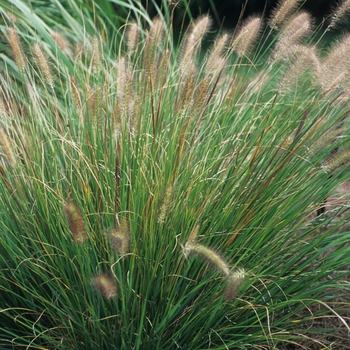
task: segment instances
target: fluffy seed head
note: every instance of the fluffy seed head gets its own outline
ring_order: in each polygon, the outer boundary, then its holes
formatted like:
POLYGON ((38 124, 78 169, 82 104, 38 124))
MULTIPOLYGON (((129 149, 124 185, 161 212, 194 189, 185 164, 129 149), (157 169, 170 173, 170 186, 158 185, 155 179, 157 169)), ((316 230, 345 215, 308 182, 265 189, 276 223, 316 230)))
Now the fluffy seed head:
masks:
POLYGON ((242 284, 242 283, 245 278, 245 270, 242 268, 238 268, 230 274, 227 278, 227 285, 225 293, 225 299, 228 300, 232 300, 236 297, 238 289, 242 284))
POLYGON ((79 90, 77 81, 75 77, 76 76, 71 76, 70 79, 70 87, 72 99, 76 109, 79 111, 81 110, 81 102, 79 90))
POLYGON ((289 19, 290 15, 294 12, 295 12, 298 7, 303 0, 281 0, 273 11, 272 16, 269 22, 269 26, 272 28, 280 27, 285 21, 289 19))
POLYGON ((12 149, 11 143, 7 133, 4 128, 5 127, 0 127, 0 144, 3 151, 5 155, 7 160, 12 166, 16 164, 16 160, 13 152, 12 149))
POLYGON ((211 24, 211 18, 208 16, 202 16, 197 19, 193 24, 185 39, 185 43, 183 51, 183 55, 181 63, 181 67, 184 72, 188 72, 192 71, 193 58, 199 47, 201 42, 205 35, 209 31, 211 24))
POLYGON ((6 12, 6 14, 11 21, 12 23, 16 23, 18 20, 18 19, 14 14, 10 12, 6 12))
POLYGON ((160 223, 164 223, 166 220, 169 212, 171 208, 173 194, 174 190, 174 186, 171 184, 166 187, 164 195, 162 199, 162 203, 160 207, 159 213, 158 220, 160 223))
POLYGON ((343 1, 338 4, 338 5, 334 10, 331 17, 331 22, 327 29, 329 29, 337 26, 337 25, 343 18, 349 14, 350 10, 350 0, 343 0, 343 1))
POLYGON ((99 73, 101 69, 101 44, 100 40, 97 36, 93 36, 92 41, 92 62, 91 62, 93 69, 95 73, 99 73))
POLYGON ((20 71, 24 71, 27 61, 25 57, 20 39, 15 29, 13 28, 8 28, 7 31, 8 39, 13 55, 15 61, 20 71))
POLYGON ((57 45, 63 52, 68 53, 70 49, 70 45, 66 37, 62 34, 56 31, 52 31, 51 34, 51 36, 55 41, 57 45))
POLYGON ((309 78, 315 78, 314 80, 319 77, 321 67, 319 59, 315 47, 311 47, 300 45, 296 45, 295 50, 294 57, 292 61, 291 65, 289 65, 284 76, 280 81, 279 86, 280 92, 286 92, 290 90, 299 81, 301 77, 306 77, 306 73, 309 78))
POLYGON ((335 156, 323 166, 323 167, 326 172, 331 174, 332 173, 336 170, 338 169, 346 166, 349 165, 350 161, 350 150, 348 149, 346 149, 346 150, 342 152, 335 156))
POLYGON ((230 272, 229 266, 221 256, 213 250, 205 246, 198 243, 193 243, 189 240, 184 247, 183 252, 185 256, 189 256, 191 254, 199 255, 212 265, 225 276, 228 276, 230 272))
POLYGON ((298 44, 302 38, 309 34, 312 30, 312 23, 310 15, 306 12, 300 12, 294 17, 282 31, 279 36, 274 50, 273 55, 276 59, 283 58, 290 49, 289 48, 293 45, 298 44))
POLYGON ((234 39, 232 47, 235 52, 241 57, 248 56, 258 37, 260 32, 262 22, 259 17, 250 17, 245 21, 240 29, 234 39))
POLYGON ((134 22, 130 24, 127 31, 127 42, 128 48, 130 52, 133 52, 138 42, 140 33, 140 29, 137 23, 135 22, 134 22))
POLYGON ((47 58, 43 52, 39 44, 35 43, 33 46, 33 50, 39 70, 42 73, 50 87, 53 88, 54 86, 54 81, 52 76, 50 67, 47 58))
POLYGON ((122 218, 120 225, 117 228, 110 231, 109 234, 110 241, 114 250, 120 255, 122 255, 127 254, 130 250, 130 234, 128 222, 126 218, 122 218))
POLYGON ((208 58, 208 60, 206 66, 206 72, 207 74, 211 74, 216 71, 218 71, 218 66, 221 68, 223 61, 225 61, 221 56, 226 47, 227 42, 228 38, 228 34, 225 33, 220 37, 217 39, 211 52, 208 58))
POLYGON ((64 207, 69 227, 74 240, 74 241, 83 243, 88 237, 86 232, 83 218, 81 213, 79 209, 76 204, 71 201, 67 201, 64 207))
POLYGON ((93 284, 97 291, 107 300, 113 298, 117 296, 117 287, 115 283, 112 278, 109 275, 105 274, 99 274, 93 278, 93 284))

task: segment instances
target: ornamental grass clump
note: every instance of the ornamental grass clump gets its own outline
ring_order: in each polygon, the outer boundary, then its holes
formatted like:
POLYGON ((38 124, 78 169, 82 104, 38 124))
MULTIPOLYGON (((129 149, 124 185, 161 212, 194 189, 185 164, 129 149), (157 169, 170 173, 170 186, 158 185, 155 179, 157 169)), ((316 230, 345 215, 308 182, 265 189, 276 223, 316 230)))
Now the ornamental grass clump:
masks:
POLYGON ((0 349, 7 349, 230 349, 347 348, 349 332, 349 216, 346 198, 330 210, 325 203, 348 178, 350 158, 349 110, 348 95, 350 81, 345 56, 346 38, 322 52, 315 43, 311 17, 303 12, 295 13, 301 1, 281 1, 271 18, 253 17, 242 23, 233 34, 212 32, 210 16, 202 16, 183 29, 178 46, 173 40, 172 23, 174 4, 162 8, 153 20, 142 7, 125 3, 130 12, 124 26, 116 26, 121 17, 111 18, 105 1, 96 1, 92 10, 82 1, 52 2, 44 13, 38 1, 0 0, 2 42, 0 61, 0 349), (311 25, 299 35, 292 27, 300 20, 300 15, 311 25), (200 44, 205 37, 213 45, 206 49, 200 44))

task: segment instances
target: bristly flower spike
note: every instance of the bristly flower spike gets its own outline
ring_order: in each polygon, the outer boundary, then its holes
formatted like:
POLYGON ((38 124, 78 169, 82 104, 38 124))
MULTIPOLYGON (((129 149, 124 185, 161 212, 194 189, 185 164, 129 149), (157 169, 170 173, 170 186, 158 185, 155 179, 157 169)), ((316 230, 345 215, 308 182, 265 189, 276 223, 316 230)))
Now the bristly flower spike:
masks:
POLYGON ((15 156, 12 150, 11 143, 6 131, 5 131, 4 127, 0 127, 0 144, 3 151, 5 155, 7 160, 12 166, 16 164, 15 156))
POLYGON ((9 28, 8 27, 7 32, 9 43, 10 44, 14 59, 20 71, 24 72, 27 62, 24 53, 22 45, 19 38, 18 34, 14 28, 9 28))
POLYGON ((198 255, 205 259, 205 260, 213 266, 225 276, 228 276, 230 272, 230 269, 228 265, 222 257, 216 252, 210 248, 198 243, 193 243, 189 240, 184 247, 183 250, 185 256, 192 254, 198 255))
POLYGON ((49 86, 53 89, 54 87, 54 81, 52 76, 50 67, 47 58, 43 52, 39 44, 35 43, 33 46, 33 50, 36 60, 38 66, 41 73, 42 73, 46 80, 49 86))
POLYGON ((123 255, 129 253, 130 249, 130 233, 129 224, 127 220, 127 218, 123 217, 119 226, 109 232, 109 237, 111 244, 113 248, 119 255, 123 255))
POLYGON ((277 6, 272 12, 272 16, 269 22, 269 26, 273 29, 276 28, 280 28, 280 27, 285 21, 289 19, 291 14, 296 11, 298 7, 303 0, 283 0, 285 1, 280 1, 277 6))
POLYGON ((229 301, 234 299, 237 295, 237 293, 245 278, 246 274, 245 275, 245 270, 242 268, 238 268, 230 274, 227 278, 227 284, 225 294, 225 299, 229 301))
POLYGON ((338 5, 333 12, 331 18, 331 22, 328 27, 327 30, 329 30, 332 28, 336 27, 339 22, 347 15, 350 13, 350 0, 343 0, 342 2, 338 4, 338 5))
POLYGON ((235 37, 233 41, 232 48, 240 57, 248 56, 257 39, 259 35, 262 23, 261 19, 258 17, 250 17, 245 21, 235 37))
POLYGON ((88 239, 87 233, 86 233, 84 221, 81 213, 79 209, 75 203, 71 201, 68 201, 65 205, 64 207, 69 227, 74 241, 82 243, 83 242, 87 239, 88 239))
POLYGON ((93 284, 96 289, 104 298, 108 300, 113 298, 117 296, 117 287, 115 283, 112 278, 109 275, 105 274, 99 274, 93 278, 93 284))
POLYGON ((186 35, 185 44, 182 55, 181 66, 182 71, 186 73, 193 73, 193 58, 199 47, 201 42, 205 35, 209 31, 211 24, 211 18, 208 16, 202 16, 195 21, 192 26, 192 30, 186 35))

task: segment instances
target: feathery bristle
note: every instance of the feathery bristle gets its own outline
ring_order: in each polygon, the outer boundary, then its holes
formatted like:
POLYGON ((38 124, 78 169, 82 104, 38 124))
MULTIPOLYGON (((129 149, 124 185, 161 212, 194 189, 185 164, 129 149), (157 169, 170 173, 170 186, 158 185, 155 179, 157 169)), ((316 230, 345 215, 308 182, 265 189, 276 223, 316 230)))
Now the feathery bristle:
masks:
POLYGON ((348 149, 347 149, 335 156, 325 164, 323 166, 324 170, 328 173, 333 173, 334 171, 347 165, 349 165, 350 161, 350 150, 348 149))
POLYGON ((52 31, 51 34, 51 36, 55 41, 57 45, 64 53, 68 53, 70 49, 70 45, 69 42, 66 37, 62 34, 56 31, 52 31))
POLYGON ((200 46, 201 42, 205 35, 209 31, 211 24, 211 18, 208 16, 202 16, 195 21, 191 27, 191 29, 186 36, 184 49, 183 50, 183 54, 181 62, 181 67, 184 72, 191 72, 193 68, 193 58, 195 54, 200 46))
POLYGON ((130 53, 134 51, 137 45, 139 38, 140 33, 140 29, 137 23, 135 21, 128 26, 127 35, 127 41, 128 49, 130 53))
POLYGON ((99 274, 93 278, 93 284, 95 287, 104 298, 108 300, 117 296, 117 287, 113 279, 109 275, 105 274, 99 274))
POLYGON ((211 52, 208 58, 206 65, 206 70, 205 70, 207 74, 212 74, 215 72, 220 70, 224 64, 223 65, 223 61, 225 61, 221 56, 223 52, 226 48, 226 46, 228 38, 228 34, 225 33, 220 37, 217 39, 211 52), (217 68, 220 67, 219 69, 217 68))
POLYGON ((274 50, 272 55, 276 60, 287 57, 291 46, 299 43, 302 38, 309 34, 312 30, 312 22, 309 13, 305 12, 300 12, 295 16, 281 32, 279 36, 274 50))
POLYGON ((44 76, 49 86, 53 89, 54 85, 54 81, 52 76, 50 67, 47 58, 43 52, 39 44, 35 43, 33 46, 33 50, 36 60, 38 66, 40 71, 44 76))
POLYGON ((152 20, 152 24, 149 31, 149 37, 151 40, 152 41, 152 45, 154 45, 154 43, 160 44, 163 40, 165 31, 165 28, 164 23, 162 19, 158 17, 156 17, 152 20))
POLYGON ((6 14, 12 23, 16 23, 18 20, 18 19, 14 14, 10 12, 6 12, 6 14))
POLYGON ((80 211, 76 204, 71 201, 67 201, 64 207, 69 227, 74 240, 74 241, 79 242, 84 242, 88 237, 85 228, 84 220, 80 211))
POLYGON ((350 53, 350 34, 344 36, 342 40, 338 41, 337 43, 332 46, 322 63, 320 78, 321 84, 325 90, 333 89, 339 87, 346 77, 348 77, 349 73, 350 64, 348 60, 350 53))
POLYGON ((316 48, 307 46, 297 45, 295 49, 295 56, 292 64, 287 67, 286 73, 280 81, 279 86, 279 91, 283 93, 289 91, 291 87, 295 86, 302 76, 304 77, 306 75, 303 73, 307 73, 309 77, 318 77, 320 72, 320 63, 316 52, 316 48))
POLYGON ((13 154, 11 143, 8 135, 4 128, 5 127, 0 127, 0 144, 3 151, 5 155, 8 162, 13 166, 16 164, 16 161, 14 153, 13 154))
POLYGON ((261 19, 258 17, 249 17, 244 23, 238 32, 233 41, 232 48, 240 57, 248 56, 257 39, 259 35, 262 23, 261 19))
POLYGON ((125 93, 127 77, 126 58, 124 57, 120 57, 117 63, 117 96, 120 102, 123 98, 125 93))
POLYGON ((237 293, 245 278, 245 271, 243 268, 239 268, 231 273, 228 277, 227 280, 227 284, 225 294, 225 299, 229 301, 234 299, 237 295, 237 293))
POLYGON ((108 235, 113 248, 119 255, 123 255, 127 254, 130 250, 130 236, 129 225, 127 219, 123 217, 120 224, 117 228, 110 231, 108 235))
POLYGON ((290 15, 294 13, 303 0, 283 0, 285 1, 280 1, 277 6, 272 12, 272 16, 269 22, 269 26, 272 28, 277 28, 281 26, 285 21, 289 19, 290 15))
POLYGON ((185 246, 183 250, 185 256, 189 256, 191 254, 199 255, 200 256, 206 260, 224 275, 228 276, 230 272, 230 269, 228 265, 225 261, 218 253, 211 249, 201 244, 188 241, 185 246))
POLYGON ((338 5, 334 10, 331 17, 331 20, 330 24, 327 29, 329 29, 328 30, 337 26, 339 22, 343 20, 345 16, 349 14, 350 10, 350 0, 343 0, 342 2, 338 4, 338 5))
POLYGON ((101 44, 100 40, 97 36, 93 36, 92 39, 92 60, 91 64, 95 73, 99 73, 102 67, 101 66, 101 44))
POLYGON ((76 109, 79 111, 81 110, 81 102, 80 95, 78 87, 78 84, 76 79, 75 76, 71 76, 70 79, 70 87, 72 99, 76 109))
POLYGON ((11 27, 7 29, 8 40, 12 51, 15 62, 17 65, 20 71, 24 71, 26 66, 27 61, 25 57, 20 39, 15 29, 11 27))
POLYGON ((171 184, 166 187, 164 195, 162 199, 162 203, 160 207, 159 213, 158 220, 160 223, 164 223, 166 220, 168 215, 171 208, 173 194, 174 188, 175 187, 171 184))

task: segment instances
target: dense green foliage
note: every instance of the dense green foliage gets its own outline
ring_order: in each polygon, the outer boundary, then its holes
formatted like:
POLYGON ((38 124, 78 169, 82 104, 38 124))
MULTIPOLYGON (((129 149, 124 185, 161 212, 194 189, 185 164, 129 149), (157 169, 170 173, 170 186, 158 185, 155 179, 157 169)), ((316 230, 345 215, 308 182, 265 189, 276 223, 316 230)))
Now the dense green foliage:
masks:
POLYGON ((281 349, 286 344, 346 349, 344 341, 349 330, 345 312, 349 287, 346 280, 349 254, 346 201, 316 217, 314 213, 347 177, 349 159, 348 80, 346 36, 321 57, 314 46, 306 45, 315 38, 309 28, 297 38, 291 22, 278 18, 278 8, 266 28, 258 17, 247 21, 234 35, 220 33, 208 53, 200 52, 200 42, 210 27, 210 18, 202 17, 194 22, 184 37, 180 49, 173 46, 170 7, 152 21, 141 8, 125 3, 133 19, 121 27, 109 23, 108 10, 95 12, 81 2, 48 1, 49 11, 43 12, 39 1, 32 1, 32 9, 21 0, 1 1, 2 33, 0 89, 0 349, 281 349), (322 319, 338 319, 337 333, 322 319))

